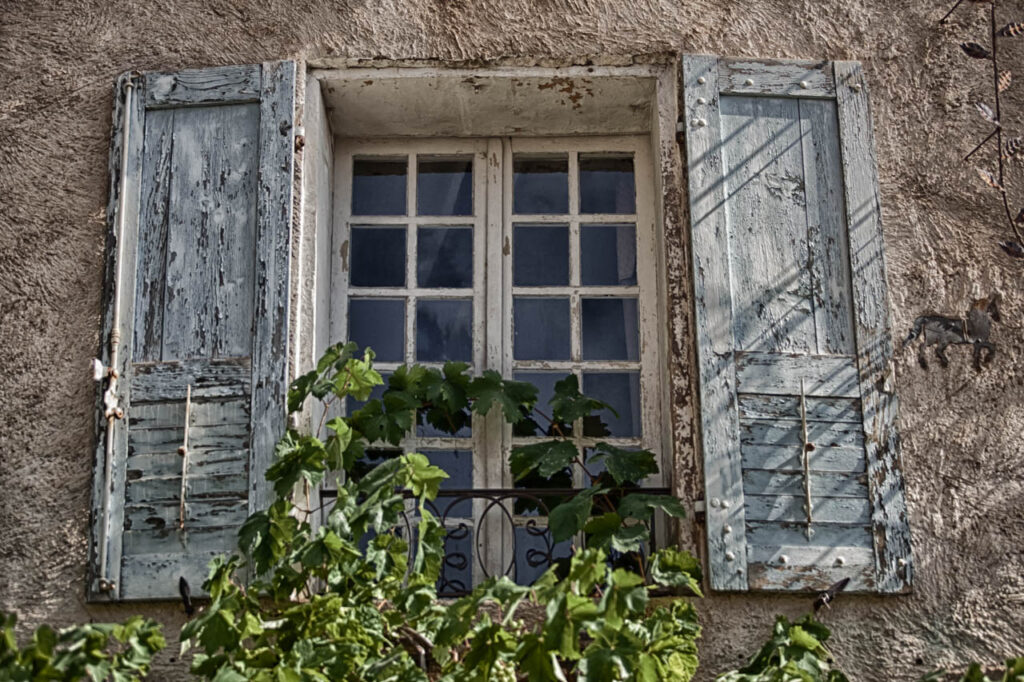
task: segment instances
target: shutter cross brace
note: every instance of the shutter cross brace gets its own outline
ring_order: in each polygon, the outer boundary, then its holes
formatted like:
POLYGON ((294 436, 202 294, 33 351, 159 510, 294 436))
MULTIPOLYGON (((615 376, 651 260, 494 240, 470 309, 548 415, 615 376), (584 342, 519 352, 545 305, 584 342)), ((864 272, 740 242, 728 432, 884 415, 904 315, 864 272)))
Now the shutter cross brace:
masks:
POLYGON ((815 449, 809 438, 806 414, 806 400, 804 380, 800 381, 800 410, 802 430, 802 461, 804 482, 805 508, 807 519, 806 535, 809 541, 815 532, 811 527, 813 520, 812 511, 811 476, 809 459, 811 451, 815 449))
POLYGON ((179 530, 184 530, 185 522, 186 479, 189 453, 188 447, 189 441, 189 430, 191 418, 191 385, 187 384, 183 436, 183 443, 178 449, 178 453, 182 458, 181 480, 179 508, 179 521, 178 526, 179 530))

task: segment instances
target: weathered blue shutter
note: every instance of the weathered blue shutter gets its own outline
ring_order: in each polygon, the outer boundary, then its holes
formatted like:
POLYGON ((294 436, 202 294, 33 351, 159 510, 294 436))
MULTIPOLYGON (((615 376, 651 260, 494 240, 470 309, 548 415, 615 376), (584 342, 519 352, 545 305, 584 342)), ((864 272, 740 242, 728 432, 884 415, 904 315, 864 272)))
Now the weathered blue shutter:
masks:
POLYGON ((269 495, 263 475, 285 423, 289 243, 292 208, 294 62, 274 63, 123 76, 118 83, 111 150, 109 224, 103 359, 109 364, 109 336, 120 334, 116 394, 123 414, 108 437, 105 418, 99 421, 94 489, 90 597, 105 599, 156 599, 177 597, 179 576, 185 576, 197 592, 211 557, 235 548, 237 528, 251 511, 265 505, 269 495), (183 457, 177 452, 185 437, 186 393, 191 392, 187 459, 182 497, 183 457), (129 129, 123 125, 127 86, 131 84, 129 129), (125 185, 120 184, 122 148, 127 143, 125 185), (114 329, 114 299, 120 299, 120 325, 114 329), (120 250, 115 226, 125 225, 120 250), (107 462, 106 438, 112 438, 112 455, 107 462), (118 214, 121 191, 124 195, 124 219, 118 214), (179 527, 182 501, 185 522, 179 527))
POLYGON ((896 429, 880 209, 866 86, 858 63, 761 61, 695 56, 684 58, 685 119, 696 307, 710 584, 716 590, 818 590, 848 576, 852 591, 904 592, 911 579, 909 536, 896 429))

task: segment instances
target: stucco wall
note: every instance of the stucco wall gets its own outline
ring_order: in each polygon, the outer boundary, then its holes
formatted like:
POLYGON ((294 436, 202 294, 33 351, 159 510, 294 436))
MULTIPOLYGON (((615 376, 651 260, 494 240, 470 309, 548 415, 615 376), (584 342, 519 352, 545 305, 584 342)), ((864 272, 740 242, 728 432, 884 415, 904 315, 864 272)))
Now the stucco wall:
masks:
MULTIPOLYGON (((910 679, 929 668, 971 658, 993 661, 1024 649, 1024 378, 1019 297, 1022 267, 1001 255, 994 243, 1007 232, 997 204, 959 158, 984 129, 970 102, 989 95, 991 81, 983 63, 962 58, 956 42, 985 37, 983 10, 966 2, 946 28, 935 25, 944 10, 930 0, 855 2, 842 1, 726 0, 714 3, 469 0, 351 2, 172 0, 161 2, 5 2, 0 10, 0 396, 0 609, 18 611, 26 625, 120 618, 140 610, 165 622, 171 643, 156 678, 174 680, 177 630, 183 618, 177 605, 113 607, 86 605, 83 600, 93 445, 93 384, 86 367, 99 345, 100 295, 112 81, 121 72, 326 56, 475 61, 517 56, 558 60, 579 55, 623 55, 676 51, 771 57, 855 59, 865 62, 874 114, 894 330, 901 334, 924 308, 959 314, 971 297, 999 289, 1005 297, 1004 321, 993 334, 1002 354, 980 375, 971 370, 965 349, 955 349, 952 367, 923 372, 909 352, 897 358, 905 470, 916 566, 915 594, 896 598, 847 597, 823 618, 836 630, 834 649, 843 667, 857 680, 910 679)), ((705 632, 702 649, 705 675, 736 663, 767 633, 773 613, 801 614, 808 598, 744 595, 708 597, 700 605, 705 632)), ((675 366, 692 363, 684 238, 671 234, 668 243, 673 300, 675 366)), ((682 474, 691 469, 693 401, 687 372, 675 372, 676 424, 682 474)), ((1024 43, 1005 41, 1007 66, 1021 63, 1024 43)), ((1016 111, 1016 87, 1009 92, 1008 109, 1016 111)))

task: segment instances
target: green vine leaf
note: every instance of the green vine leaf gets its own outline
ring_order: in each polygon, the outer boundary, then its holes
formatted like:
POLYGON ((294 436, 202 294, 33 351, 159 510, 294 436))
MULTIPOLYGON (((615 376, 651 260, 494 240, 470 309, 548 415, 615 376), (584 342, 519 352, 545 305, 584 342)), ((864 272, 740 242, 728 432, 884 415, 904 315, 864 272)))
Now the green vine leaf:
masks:
POLYGON ((510 469, 516 481, 521 480, 535 469, 539 475, 545 478, 549 478, 569 466, 578 454, 575 444, 571 441, 561 440, 551 440, 528 445, 520 446, 513 449, 509 461, 510 469))

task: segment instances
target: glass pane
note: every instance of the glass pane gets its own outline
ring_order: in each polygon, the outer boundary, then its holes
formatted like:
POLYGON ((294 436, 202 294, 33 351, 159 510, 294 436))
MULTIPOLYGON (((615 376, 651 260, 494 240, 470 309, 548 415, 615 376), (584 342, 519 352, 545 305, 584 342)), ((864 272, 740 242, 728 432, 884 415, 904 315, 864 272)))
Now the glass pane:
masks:
POLYGON ((420 158, 418 162, 417 191, 417 215, 472 215, 472 159, 420 158))
POLYGON ((405 332, 405 299, 353 299, 349 301, 349 339, 355 342, 361 347, 370 346, 375 352, 377 362, 400 362, 404 360, 405 332))
POLYGON ((517 527, 515 533, 515 582, 520 585, 530 585, 546 572, 551 565, 559 560, 568 558, 572 553, 573 540, 566 540, 554 545, 549 530, 545 525, 517 527))
POLYGON ((513 243, 513 285, 518 286, 556 286, 569 284, 569 225, 517 224, 514 226, 513 243))
POLYGON ((519 214, 568 214, 568 156, 539 157, 515 155, 513 163, 514 180, 513 195, 513 212, 519 214))
POLYGON ((406 277, 406 227, 395 228, 391 227, 384 228, 353 226, 351 233, 350 277, 352 286, 383 287, 400 287, 405 285, 406 277))
POLYGON ((464 288, 473 286, 473 232, 471 227, 419 227, 417 238, 417 283, 419 287, 441 287, 464 288))
POLYGON ((635 285, 637 282, 635 229, 633 224, 597 224, 581 226, 581 283, 585 286, 616 286, 635 285))
POLYGON ((587 360, 639 360, 639 344, 637 302, 636 298, 582 298, 581 303, 582 329, 582 359, 587 360))
POLYGON ((416 359, 421 362, 472 361, 472 300, 419 300, 416 304, 416 359))
POLYGON ((635 214, 635 197, 633 161, 630 157, 595 157, 581 155, 579 161, 580 185, 580 213, 615 214, 635 214))
MULTIPOLYGON (((584 462, 587 472, 596 479, 600 477, 603 472, 607 470, 606 462, 604 458, 593 460, 593 458, 597 453, 595 449, 591 448, 584 448, 584 462)), ((585 487, 588 487, 594 483, 588 480, 586 474, 584 474, 585 487)), ((614 484, 614 481, 609 481, 610 484, 614 484)))
POLYGON ((622 373, 584 373, 582 392, 586 395, 602 401, 612 406, 618 414, 618 418, 608 410, 600 411, 599 415, 603 424, 584 424, 584 436, 597 438, 610 436, 615 437, 641 437, 640 392, 640 378, 638 372, 624 372, 622 373))
POLYGON ((473 488, 473 458, 471 450, 430 450, 420 448, 420 452, 427 456, 431 464, 439 467, 447 473, 449 478, 443 480, 440 485, 441 493, 434 503, 438 515, 447 518, 472 516, 472 499, 445 498, 444 492, 450 490, 468 490, 473 488))
MULTIPOLYGON (((562 372, 516 372, 513 376, 514 380, 530 383, 538 388, 538 398, 534 415, 513 425, 513 435, 518 437, 541 436, 554 436, 558 435, 553 428, 550 420, 552 413, 550 402, 554 394, 554 384, 565 378, 566 374, 562 372)), ((572 424, 558 424, 562 435, 568 436, 572 434, 572 424)))
POLYGON ((513 349, 514 358, 520 360, 566 360, 570 358, 570 311, 568 298, 533 298, 515 297, 513 304, 513 326, 514 330, 513 349))
POLYGON ((403 159, 354 159, 352 194, 352 215, 406 215, 406 188, 407 160, 403 159))

